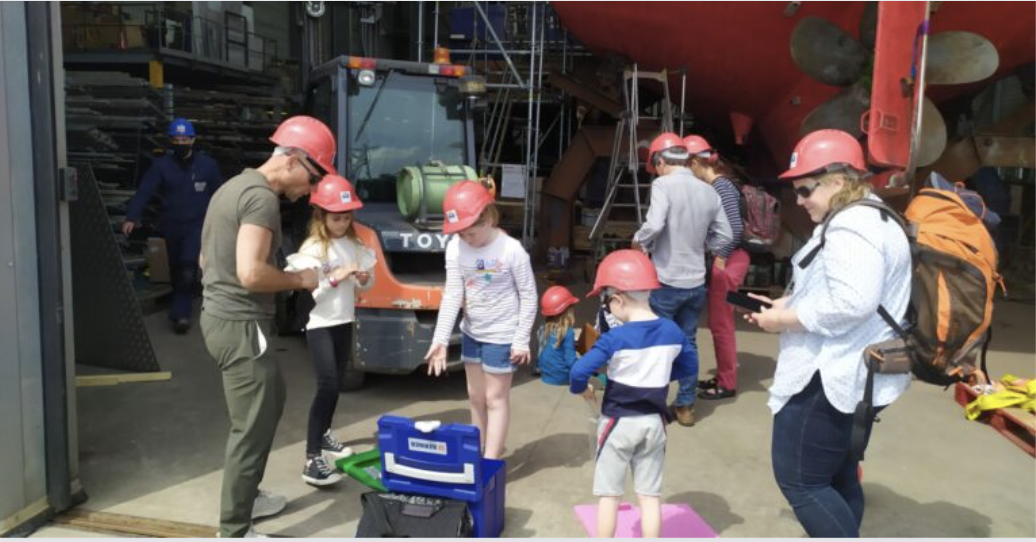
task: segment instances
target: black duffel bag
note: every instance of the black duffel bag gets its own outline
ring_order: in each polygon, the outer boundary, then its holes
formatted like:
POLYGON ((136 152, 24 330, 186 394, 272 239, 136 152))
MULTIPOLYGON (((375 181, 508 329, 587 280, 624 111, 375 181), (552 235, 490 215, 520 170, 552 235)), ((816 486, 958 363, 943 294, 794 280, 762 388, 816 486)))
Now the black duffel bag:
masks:
POLYGON ((466 502, 457 500, 405 494, 369 492, 361 495, 362 513, 356 534, 357 538, 401 537, 444 538, 471 537, 473 532, 473 521, 466 502))

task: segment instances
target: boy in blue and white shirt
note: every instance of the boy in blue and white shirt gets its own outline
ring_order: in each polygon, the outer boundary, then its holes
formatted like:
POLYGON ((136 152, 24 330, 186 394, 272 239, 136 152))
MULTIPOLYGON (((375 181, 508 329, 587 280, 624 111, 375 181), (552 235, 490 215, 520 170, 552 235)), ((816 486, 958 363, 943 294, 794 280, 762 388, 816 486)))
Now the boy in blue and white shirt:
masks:
POLYGON ((608 255, 599 267, 591 297, 605 290, 605 308, 624 324, 602 335, 590 351, 576 362, 570 372, 570 392, 594 398, 594 389, 587 384, 593 373, 606 366, 607 378, 598 433, 597 457, 594 479, 594 494, 600 498, 596 537, 614 536, 619 503, 624 492, 627 467, 632 469, 635 489, 642 512, 642 532, 644 537, 660 537, 662 477, 666 440, 665 426, 669 421, 667 402, 669 382, 697 372, 697 361, 682 330, 672 321, 660 318, 651 310, 649 302, 650 291, 660 287, 655 268, 645 254, 635 250, 621 250, 608 255))

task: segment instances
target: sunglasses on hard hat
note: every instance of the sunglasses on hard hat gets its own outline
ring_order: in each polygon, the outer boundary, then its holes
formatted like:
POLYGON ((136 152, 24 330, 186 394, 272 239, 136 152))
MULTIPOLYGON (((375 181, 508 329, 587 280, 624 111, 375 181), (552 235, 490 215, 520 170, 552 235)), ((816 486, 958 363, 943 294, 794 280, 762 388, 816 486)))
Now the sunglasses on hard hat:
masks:
POLYGON ((804 199, 809 199, 814 191, 821 185, 818 181, 815 181, 811 184, 798 186, 793 189, 796 195, 804 199))

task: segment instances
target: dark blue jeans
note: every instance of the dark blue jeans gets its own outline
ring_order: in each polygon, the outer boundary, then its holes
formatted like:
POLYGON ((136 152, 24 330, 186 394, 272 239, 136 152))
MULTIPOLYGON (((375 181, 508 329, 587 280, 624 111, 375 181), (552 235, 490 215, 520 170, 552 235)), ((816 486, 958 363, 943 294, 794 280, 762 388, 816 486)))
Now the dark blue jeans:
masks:
MULTIPOLYGON (((778 485, 807 534, 812 537, 858 537, 864 510, 864 496, 858 476, 858 463, 852 456, 850 449, 853 415, 842 413, 829 404, 824 392, 818 371, 807 387, 788 402, 774 418, 772 442, 772 462, 774 474, 778 485)), ((867 427, 867 438, 869 442, 871 426, 867 427)))
POLYGON ((698 376, 698 350, 696 340, 697 324, 701 311, 707 301, 707 291, 705 285, 690 289, 676 288, 663 285, 661 289, 651 290, 650 305, 652 309, 659 317, 672 320, 684 331, 691 348, 695 373, 679 380, 679 391, 674 402, 674 406, 693 406, 696 398, 696 391, 698 376))

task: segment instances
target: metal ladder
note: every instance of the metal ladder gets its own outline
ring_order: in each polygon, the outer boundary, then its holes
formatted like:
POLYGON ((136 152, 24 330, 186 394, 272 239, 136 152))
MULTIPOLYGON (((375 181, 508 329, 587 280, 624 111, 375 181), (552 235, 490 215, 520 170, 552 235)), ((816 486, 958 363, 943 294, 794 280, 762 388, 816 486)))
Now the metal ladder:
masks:
MULTIPOLYGON (((643 223, 643 217, 648 201, 641 202, 640 188, 648 188, 650 184, 641 184, 639 177, 640 162, 637 150, 638 126, 641 120, 658 120, 661 132, 674 131, 674 113, 669 91, 669 72, 665 70, 658 72, 642 72, 635 63, 630 70, 623 71, 623 91, 625 108, 616 127, 609 167, 609 174, 605 200, 592 228, 589 239, 596 258, 599 252, 598 248, 613 208, 635 206, 638 226, 643 223), (640 80, 658 81, 664 90, 660 117, 654 117, 641 115, 639 91, 640 80), (624 188, 633 190, 634 203, 616 203, 618 192, 624 188), (624 134, 627 140, 625 152, 621 147, 624 134), (624 173, 628 173, 630 178, 627 182, 623 182, 624 173)), ((686 84, 686 70, 681 70, 680 131, 682 136, 684 116, 683 112, 686 84)))

